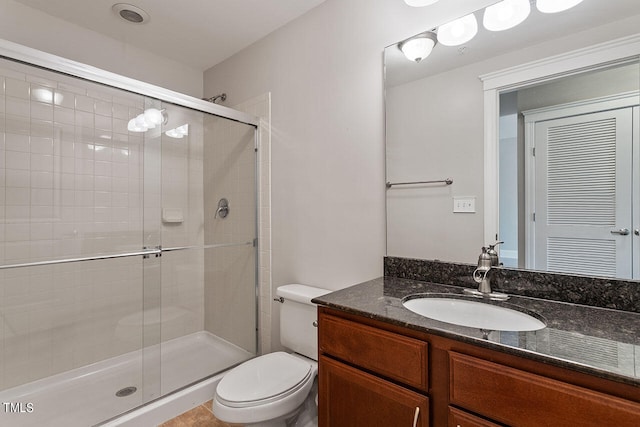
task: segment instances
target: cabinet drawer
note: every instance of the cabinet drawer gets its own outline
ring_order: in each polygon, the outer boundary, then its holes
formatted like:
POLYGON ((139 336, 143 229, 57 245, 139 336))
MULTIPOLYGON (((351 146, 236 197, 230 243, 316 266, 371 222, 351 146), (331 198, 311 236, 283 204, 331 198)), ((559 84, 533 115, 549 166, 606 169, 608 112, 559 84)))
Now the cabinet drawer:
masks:
POLYGON ((357 426, 378 427, 402 426, 429 427, 429 401, 427 397, 415 392, 324 356, 320 356, 318 421, 319 427, 353 427, 357 426))
POLYGON ((449 406, 449 418, 448 427, 501 427, 498 425, 493 423, 460 410, 449 406))
POLYGON ((546 427, 576 425, 583 427, 600 427, 604 425, 632 427, 637 427, 640 419, 640 404, 527 372, 461 354, 450 352, 450 403, 457 405, 497 421, 519 427, 546 427))
POLYGON ((427 343, 422 341, 328 315, 321 315, 319 319, 319 351, 352 364, 424 391, 428 391, 428 350, 427 343))

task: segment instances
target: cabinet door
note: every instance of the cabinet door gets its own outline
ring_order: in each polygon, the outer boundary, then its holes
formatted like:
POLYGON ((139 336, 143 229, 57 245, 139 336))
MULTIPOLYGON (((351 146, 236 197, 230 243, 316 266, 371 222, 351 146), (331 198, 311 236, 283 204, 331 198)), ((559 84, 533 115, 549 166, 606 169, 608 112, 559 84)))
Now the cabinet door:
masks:
POLYGON ((428 398, 425 396, 323 356, 321 355, 319 369, 319 402, 318 415, 319 427, 353 427, 357 426, 378 427, 409 427, 416 426, 429 427, 428 398))
POLYGON ((472 415, 465 412, 449 406, 449 418, 448 427, 501 427, 498 425, 478 417, 472 415))

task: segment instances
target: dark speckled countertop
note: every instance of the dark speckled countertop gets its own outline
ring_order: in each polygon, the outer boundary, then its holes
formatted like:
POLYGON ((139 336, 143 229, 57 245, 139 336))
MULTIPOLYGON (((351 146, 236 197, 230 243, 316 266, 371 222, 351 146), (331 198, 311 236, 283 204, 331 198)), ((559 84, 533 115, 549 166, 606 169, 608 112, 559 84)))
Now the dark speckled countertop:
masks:
POLYGON ((507 303, 537 313, 545 319, 547 327, 537 331, 518 332, 506 331, 492 331, 485 340, 481 330, 437 321, 413 313, 402 305, 402 299, 410 295, 422 293, 442 293, 462 295, 462 287, 395 277, 383 277, 352 286, 314 299, 315 303, 354 314, 408 328, 442 336, 531 359, 625 383, 640 386, 640 313, 616 310, 522 296, 512 296, 507 303))

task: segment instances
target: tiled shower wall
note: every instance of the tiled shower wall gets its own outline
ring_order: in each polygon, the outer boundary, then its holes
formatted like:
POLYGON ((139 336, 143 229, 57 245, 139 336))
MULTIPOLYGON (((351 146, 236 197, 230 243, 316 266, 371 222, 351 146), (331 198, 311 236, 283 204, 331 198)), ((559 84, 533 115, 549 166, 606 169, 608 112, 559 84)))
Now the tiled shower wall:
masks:
MULTIPOLYGON (((132 134, 127 131, 127 121, 144 110, 147 101, 140 96, 20 64, 3 60, 0 64, 0 263, 4 265, 141 250, 145 240, 157 240, 161 233, 164 247, 201 244, 203 240, 203 168, 202 131, 193 125, 190 137, 179 142, 163 137, 160 149, 160 133, 132 134), (185 220, 181 223, 162 223, 162 208, 182 209, 185 220), (144 175, 155 171, 159 179, 143 181, 144 175), (143 221, 147 230, 154 227, 156 236, 143 234, 143 221), (152 159, 154 140, 157 147, 152 159), (143 147, 143 137, 150 143, 143 147)), ((145 345, 203 329, 203 251, 170 252, 161 258, 161 273, 144 287, 148 270, 143 274, 143 259, 139 257, 79 262, 35 267, 20 267, 0 270, 0 390, 138 349, 143 345, 142 312, 148 321, 159 315, 161 303, 165 322, 157 325, 158 335, 145 345)), ((175 117, 186 112, 175 110, 175 117)))

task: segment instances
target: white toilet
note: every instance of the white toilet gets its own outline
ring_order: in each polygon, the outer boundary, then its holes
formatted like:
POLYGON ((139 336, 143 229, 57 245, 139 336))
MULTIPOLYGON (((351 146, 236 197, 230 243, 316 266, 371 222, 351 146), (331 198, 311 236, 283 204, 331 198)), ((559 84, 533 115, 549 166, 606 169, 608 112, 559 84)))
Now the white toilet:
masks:
POLYGON ((310 300, 331 291, 304 285, 292 284, 279 287, 276 291, 282 302, 280 314, 280 336, 282 345, 296 353, 275 352, 263 355, 245 362, 228 372, 218 384, 212 406, 214 415, 221 421, 248 426, 279 426, 292 425, 292 418, 309 419, 301 413, 303 409, 312 406, 309 402, 315 399, 315 393, 310 394, 317 372, 317 308, 310 300))

